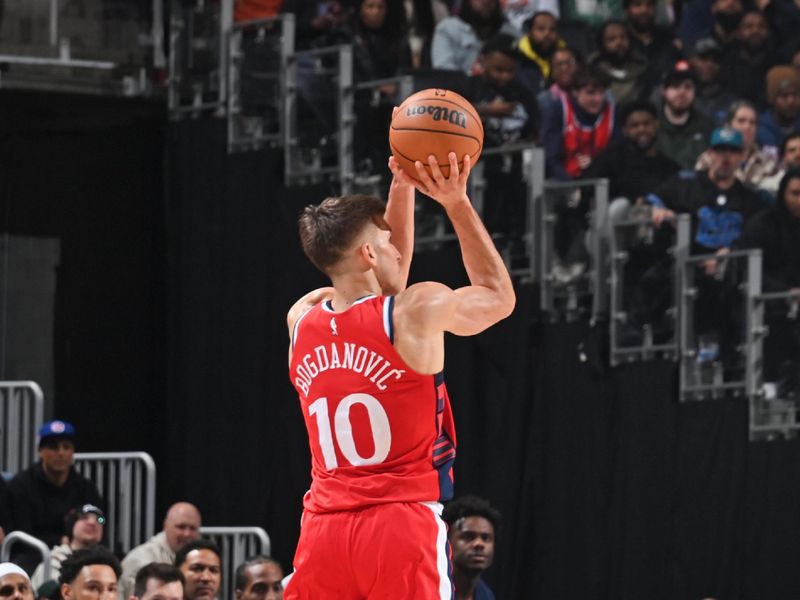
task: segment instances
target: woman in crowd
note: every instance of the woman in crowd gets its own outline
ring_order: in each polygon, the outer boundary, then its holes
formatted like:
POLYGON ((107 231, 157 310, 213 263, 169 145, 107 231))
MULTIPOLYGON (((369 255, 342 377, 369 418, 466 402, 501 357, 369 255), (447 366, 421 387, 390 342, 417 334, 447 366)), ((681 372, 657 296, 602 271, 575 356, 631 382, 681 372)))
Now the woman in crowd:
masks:
MULTIPOLYGON (((744 139, 744 158, 735 175, 741 182, 757 186, 766 178, 775 173, 778 167, 778 158, 774 153, 761 148, 755 141, 758 127, 758 116, 755 106, 747 100, 738 100, 731 105, 725 120, 725 126, 740 131, 744 139)), ((696 169, 701 170, 707 170, 710 163, 709 151, 705 151, 697 160, 696 169)))

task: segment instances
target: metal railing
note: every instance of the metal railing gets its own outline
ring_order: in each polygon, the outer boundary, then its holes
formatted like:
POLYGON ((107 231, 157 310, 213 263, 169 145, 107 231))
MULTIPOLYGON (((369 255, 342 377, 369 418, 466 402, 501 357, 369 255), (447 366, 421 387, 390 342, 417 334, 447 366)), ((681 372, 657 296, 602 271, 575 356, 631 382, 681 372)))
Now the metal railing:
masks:
POLYGON ((155 526, 155 501, 156 471, 153 459, 146 452, 111 452, 109 453, 75 453, 75 464, 76 470, 96 484, 101 495, 105 500, 108 519, 105 532, 108 546, 115 551, 127 552, 148 539, 153 535, 155 526))
POLYGON ((256 150, 266 145, 279 146, 284 138, 283 99, 286 95, 286 73, 289 57, 294 50, 295 28, 295 18, 293 14, 286 14, 278 17, 233 23, 228 39, 227 93, 228 151, 256 150))
POLYGON ((572 181, 545 181, 542 201, 538 203, 538 253, 540 290, 540 308, 553 317, 564 315, 568 321, 577 319, 583 312, 589 312, 593 320, 602 319, 607 307, 607 263, 605 259, 606 229, 605 222, 608 209, 608 179, 587 179, 572 181), (569 254, 575 249, 586 254, 581 260, 570 262, 569 254), (557 235, 569 249, 561 249, 566 256, 559 256, 557 235), (557 227, 565 227, 569 233, 557 234, 557 227), (585 194, 582 190, 591 190, 590 194, 585 194))
POLYGON ((753 386, 755 390, 750 396, 749 412, 750 436, 751 441, 796 438, 800 429, 799 413, 800 403, 800 339, 800 291, 785 291, 781 292, 762 293, 755 298, 755 306, 764 315, 764 326, 754 332, 753 344, 750 350, 752 361, 756 374, 753 386), (783 389, 782 382, 765 382, 764 369, 767 361, 780 361, 788 358, 781 366, 789 367, 781 374, 792 383, 792 389, 783 389), (765 353, 764 345, 772 336, 786 335, 790 341, 789 348, 781 347, 778 355, 765 353), (771 319, 775 316, 779 316, 781 321, 774 323, 771 319), (794 353, 785 356, 781 355, 787 350, 794 353))
POLYGON ((200 531, 202 536, 212 539, 220 548, 222 555, 221 560, 222 564, 223 580, 219 598, 234 598, 234 573, 237 566, 253 556, 260 555, 269 555, 271 551, 270 539, 266 531, 260 527, 209 527, 203 526, 200 531))
POLYGON ((685 401, 723 398, 728 396, 751 397, 760 392, 759 372, 761 361, 758 342, 763 336, 763 304, 756 300, 761 293, 762 269, 760 250, 738 250, 722 255, 713 254, 689 256, 683 260, 680 312, 680 400, 685 401))
POLYGON ((0 562, 8 562, 11 557, 11 550, 14 545, 21 544, 34 549, 39 553, 43 567, 43 581, 49 581, 51 576, 51 552, 47 545, 41 540, 27 533, 20 531, 13 531, 5 536, 4 542, 0 548, 0 562))
POLYGON ((679 292, 681 285, 682 265, 688 255, 691 235, 691 219, 689 215, 678 215, 670 245, 664 249, 654 238, 657 232, 649 212, 639 218, 629 218, 612 224, 609 238, 610 248, 610 332, 610 365, 615 366, 628 362, 648 360, 658 357, 669 359, 678 359, 678 322, 679 292), (664 289, 669 289, 671 299, 666 307, 660 306, 665 300, 661 296, 664 289), (629 267, 636 268, 636 272, 629 272, 629 267))
POLYGON ((353 126, 355 121, 354 106, 352 46, 341 45, 297 52, 288 57, 286 71, 286 92, 284 102, 284 118, 286 122, 283 141, 285 161, 284 181, 286 185, 299 185, 330 180, 342 182, 342 193, 347 193, 349 181, 353 174, 352 153, 353 126))
POLYGON ((37 383, 30 381, 0 381, 0 471, 15 474, 34 463, 37 455, 37 433, 43 422, 44 401, 42 391, 37 383))
POLYGON ((124 1, 87 1, 83 3, 68 3, 57 0, 5 0, 2 20, 0 24, 0 64, 5 65, 0 80, 0 87, 6 87, 134 95, 152 92, 149 72, 164 67, 162 0, 155 0, 148 6, 124 1))

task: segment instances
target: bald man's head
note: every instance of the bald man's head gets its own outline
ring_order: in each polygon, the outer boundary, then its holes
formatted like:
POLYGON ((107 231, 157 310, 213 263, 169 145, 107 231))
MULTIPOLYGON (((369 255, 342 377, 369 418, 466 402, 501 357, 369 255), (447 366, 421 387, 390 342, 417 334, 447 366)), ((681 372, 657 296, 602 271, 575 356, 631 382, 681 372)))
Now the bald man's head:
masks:
POLYGON ((163 528, 166 535, 168 545, 172 551, 177 551, 189 542, 199 538, 201 523, 201 515, 197 508, 192 504, 185 502, 180 502, 171 506, 168 511, 164 521, 163 528))

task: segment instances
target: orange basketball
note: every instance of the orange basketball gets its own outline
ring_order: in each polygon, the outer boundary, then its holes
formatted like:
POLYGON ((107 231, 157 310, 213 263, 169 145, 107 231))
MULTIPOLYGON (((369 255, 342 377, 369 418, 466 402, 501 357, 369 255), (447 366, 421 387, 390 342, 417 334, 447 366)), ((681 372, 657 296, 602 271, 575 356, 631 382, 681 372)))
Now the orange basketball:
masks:
POLYGON ((482 150, 484 135, 482 122, 471 102, 451 91, 442 89, 427 89, 409 96, 400 106, 391 122, 389 136, 391 151, 403 171, 414 179, 418 179, 414 163, 417 159, 424 164, 429 173, 428 158, 431 154, 435 156, 445 177, 449 176, 449 152, 455 152, 460 169, 465 154, 470 156, 472 166, 476 163, 482 150))

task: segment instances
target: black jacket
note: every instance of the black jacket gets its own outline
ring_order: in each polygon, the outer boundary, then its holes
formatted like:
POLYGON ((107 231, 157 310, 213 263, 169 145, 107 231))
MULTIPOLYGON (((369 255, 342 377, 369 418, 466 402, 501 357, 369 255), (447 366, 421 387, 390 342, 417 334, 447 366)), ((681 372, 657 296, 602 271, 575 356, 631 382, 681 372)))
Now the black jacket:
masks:
POLYGON ((50 547, 58 545, 64 532, 64 517, 69 510, 90 503, 103 508, 103 500, 93 483, 78 473, 73 467, 65 484, 61 487, 55 487, 46 478, 40 461, 25 470, 17 474, 9 484, 9 496, 13 529, 26 532, 42 540, 50 547))
POLYGON ((739 238, 746 223, 766 205, 757 192, 737 180, 732 187, 726 190, 719 189, 710 179, 706 171, 682 171, 665 182, 651 194, 647 196, 647 201, 653 205, 666 207, 679 214, 690 214, 692 221, 692 254, 708 254, 724 247, 731 247, 739 238))
POLYGON ((743 249, 762 248, 763 281, 762 287, 765 292, 783 291, 800 286, 800 218, 793 216, 782 201, 778 205, 762 211, 747 222, 736 246, 743 249))
POLYGON ((623 137, 611 145, 592 162, 581 176, 585 178, 609 178, 610 198, 625 197, 632 202, 655 190, 659 185, 679 171, 680 167, 677 163, 659 151, 655 156, 648 156, 633 143, 623 137))
POLYGON ((10 531, 11 526, 10 513, 8 502, 8 491, 6 482, 1 473, 0 476, 0 528, 3 528, 6 532, 10 531))

